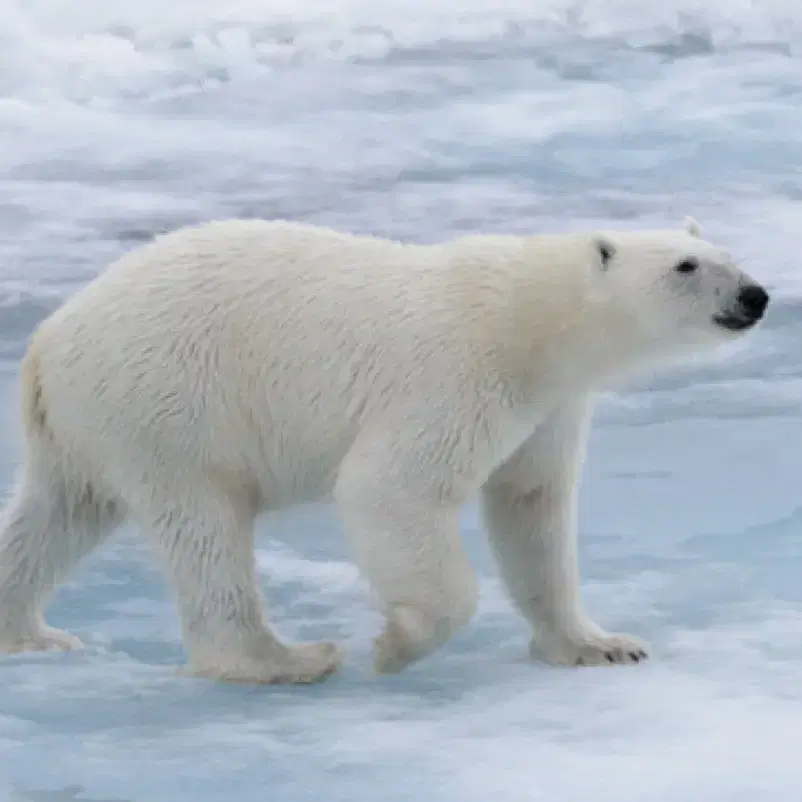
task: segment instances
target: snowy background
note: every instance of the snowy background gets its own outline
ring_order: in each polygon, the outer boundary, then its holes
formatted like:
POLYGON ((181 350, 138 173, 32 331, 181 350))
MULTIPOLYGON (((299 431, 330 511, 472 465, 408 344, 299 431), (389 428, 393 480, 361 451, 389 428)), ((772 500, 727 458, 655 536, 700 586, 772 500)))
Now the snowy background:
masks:
POLYGON ((592 802, 798 802, 802 793, 802 347, 802 7, 797 0, 587 0, 396 0, 0 0, 0 483, 8 486, 19 454, 16 365, 35 322, 127 248, 178 224, 227 215, 283 216, 424 242, 478 229, 519 232, 598 226, 678 225, 685 213, 699 218, 705 237, 725 243, 775 297, 765 327, 720 357, 607 398, 597 415, 582 495, 582 560, 588 606, 603 624, 645 636, 654 645, 654 660, 633 668, 557 670, 526 660, 527 632, 503 598, 472 508, 465 511, 464 534, 483 579, 481 614, 445 650, 401 676, 377 680, 368 671, 368 645, 377 625, 328 509, 308 509, 263 523, 259 558, 274 615, 286 636, 345 638, 350 656, 342 674, 313 688, 241 688, 177 679, 172 669, 183 660, 175 615, 160 573, 135 532, 127 532, 83 566, 51 606, 49 620, 82 636, 89 648, 76 654, 20 655, 0 660, 0 802, 263 802, 592 802))

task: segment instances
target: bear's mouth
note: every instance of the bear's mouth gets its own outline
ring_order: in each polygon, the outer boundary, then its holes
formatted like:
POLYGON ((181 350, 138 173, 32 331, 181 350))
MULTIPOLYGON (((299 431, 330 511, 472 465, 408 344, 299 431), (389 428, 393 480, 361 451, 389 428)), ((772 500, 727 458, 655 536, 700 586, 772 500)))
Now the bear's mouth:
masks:
POLYGON ((741 331, 752 327, 758 322, 759 318, 755 317, 746 317, 741 315, 729 314, 722 314, 720 315, 714 315, 713 319, 716 324, 730 331, 741 331))
POLYGON ((762 319, 770 300, 769 294, 761 285, 749 282, 742 285, 739 289, 734 303, 724 312, 713 317, 714 322, 729 331, 738 332, 749 329, 762 319))

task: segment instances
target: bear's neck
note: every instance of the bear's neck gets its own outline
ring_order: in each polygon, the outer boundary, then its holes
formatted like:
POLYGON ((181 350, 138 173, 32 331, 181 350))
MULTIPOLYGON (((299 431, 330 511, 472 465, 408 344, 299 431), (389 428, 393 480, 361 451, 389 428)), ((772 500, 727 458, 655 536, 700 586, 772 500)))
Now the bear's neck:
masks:
POLYGON ((555 393, 602 392, 625 381, 631 371, 637 369, 632 354, 627 353, 627 345, 632 344, 631 324, 613 312, 619 312, 605 299, 600 299, 586 280, 568 280, 577 273, 575 265, 556 262, 541 270, 513 271, 514 278, 505 296, 496 298, 492 316, 495 321, 495 341, 498 345, 498 370, 505 383, 517 384, 521 396, 540 397, 544 387, 554 388, 555 393))

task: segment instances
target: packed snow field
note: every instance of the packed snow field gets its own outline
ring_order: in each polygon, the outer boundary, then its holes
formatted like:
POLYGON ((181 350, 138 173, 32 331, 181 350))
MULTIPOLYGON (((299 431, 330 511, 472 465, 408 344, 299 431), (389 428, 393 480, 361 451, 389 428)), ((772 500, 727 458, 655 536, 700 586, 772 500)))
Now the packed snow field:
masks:
POLYGON ((464 511, 464 537, 483 579, 481 613, 447 648, 400 676, 377 679, 369 671, 368 649, 379 622, 328 509, 311 507, 264 521, 258 559, 274 616, 287 637, 343 639, 350 655, 342 673, 318 687, 235 688, 175 677, 182 655, 175 613, 158 566, 135 531, 128 531, 83 565, 49 608, 50 623, 70 629, 87 643, 85 651, 0 658, 0 800, 127 802, 297 801, 624 802, 800 802, 802 720, 802 271, 802 7, 791 0, 500 2, 441 0, 236 0, 0 0, 0 357, 3 361, 0 481, 9 486, 21 451, 15 403, 17 362, 34 324, 117 255, 159 232, 190 221, 233 215, 286 217, 425 242, 471 231, 539 232, 558 228, 676 226, 686 213, 698 217, 706 237, 726 244, 775 297, 765 325, 735 348, 605 398, 596 418, 581 499, 582 564, 587 605, 604 626, 641 635, 653 643, 653 660, 635 667, 556 669, 526 659, 527 631, 502 594, 472 507, 464 511))

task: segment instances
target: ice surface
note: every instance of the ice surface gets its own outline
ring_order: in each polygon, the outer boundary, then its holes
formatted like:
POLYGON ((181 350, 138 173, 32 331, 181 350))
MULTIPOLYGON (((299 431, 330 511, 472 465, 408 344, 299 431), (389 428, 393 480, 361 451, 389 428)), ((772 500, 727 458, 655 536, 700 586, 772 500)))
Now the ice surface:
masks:
POLYGON ((464 511, 465 540, 483 577, 481 610, 474 623, 440 653, 399 677, 376 679, 368 672, 367 649, 378 622, 327 509, 311 508, 264 522, 259 557, 274 614, 287 636, 345 638, 351 651, 343 674, 316 688, 243 689, 177 679, 172 670, 182 659, 173 606, 151 556, 131 530, 83 566, 51 606, 50 621, 73 630, 90 645, 80 654, 17 656, 0 660, 0 801, 197 802, 414 800, 418 802, 799 802, 802 785, 802 587, 801 457, 802 227, 802 7, 794 0, 485 2, 446 0, 229 0, 0 0, 0 339, 2 411, 0 477, 10 484, 20 447, 14 402, 17 359, 33 324, 122 250, 177 224, 228 214, 290 217, 426 241, 478 228, 522 232, 564 227, 672 225, 690 213, 772 287, 776 299, 765 327, 737 349, 606 398, 597 416, 582 494, 582 557, 587 603, 603 624, 641 634, 656 647, 653 662, 632 668, 559 670, 526 660, 526 631, 500 591, 473 509, 464 511))

